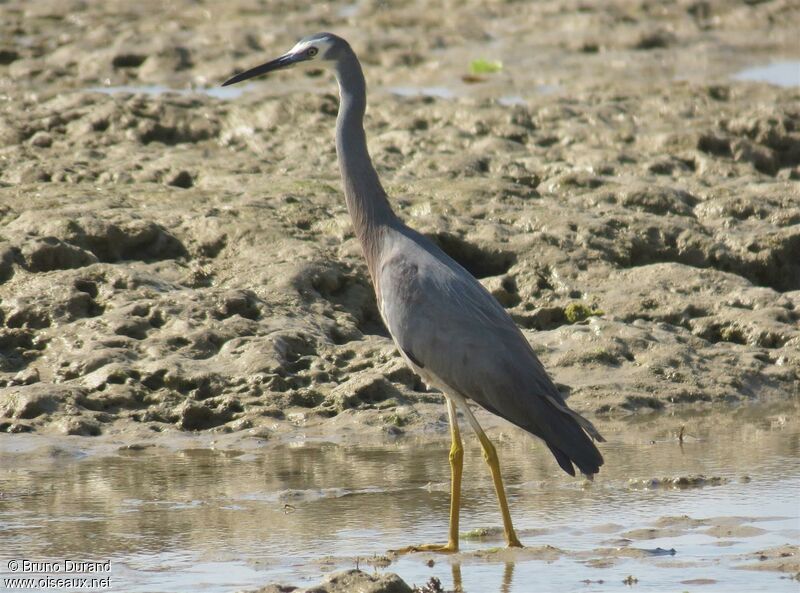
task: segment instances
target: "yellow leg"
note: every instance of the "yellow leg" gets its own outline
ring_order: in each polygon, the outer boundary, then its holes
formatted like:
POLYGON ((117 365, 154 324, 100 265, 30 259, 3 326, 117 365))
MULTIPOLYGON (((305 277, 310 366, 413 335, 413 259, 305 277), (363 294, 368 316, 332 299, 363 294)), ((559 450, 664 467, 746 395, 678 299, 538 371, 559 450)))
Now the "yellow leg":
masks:
POLYGON ((458 425, 455 406, 453 401, 447 396, 447 403, 451 437, 451 447, 449 455, 449 459, 451 470, 451 489, 448 544, 426 544, 406 547, 395 551, 397 553, 405 553, 422 551, 445 552, 456 552, 458 548, 461 483, 463 471, 463 446, 458 425))
POLYGON ((465 403, 462 408, 477 436, 481 444, 485 458, 489 466, 491 473, 503 520, 505 539, 509 547, 523 547, 518 539, 514 530, 503 485, 499 461, 495 447, 491 442, 480 426, 477 420, 465 403))

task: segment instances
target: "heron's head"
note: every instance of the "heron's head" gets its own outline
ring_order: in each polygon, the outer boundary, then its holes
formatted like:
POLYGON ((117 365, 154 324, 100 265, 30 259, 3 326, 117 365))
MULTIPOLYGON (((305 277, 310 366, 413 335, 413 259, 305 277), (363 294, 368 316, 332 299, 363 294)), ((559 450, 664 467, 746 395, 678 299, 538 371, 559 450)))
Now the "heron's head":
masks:
POLYGON ((345 40, 331 33, 319 33, 302 38, 287 53, 275 59, 241 73, 224 82, 223 86, 234 84, 262 74, 296 65, 304 66, 313 64, 318 67, 328 67, 334 65, 344 51, 349 50, 349 45, 345 40))

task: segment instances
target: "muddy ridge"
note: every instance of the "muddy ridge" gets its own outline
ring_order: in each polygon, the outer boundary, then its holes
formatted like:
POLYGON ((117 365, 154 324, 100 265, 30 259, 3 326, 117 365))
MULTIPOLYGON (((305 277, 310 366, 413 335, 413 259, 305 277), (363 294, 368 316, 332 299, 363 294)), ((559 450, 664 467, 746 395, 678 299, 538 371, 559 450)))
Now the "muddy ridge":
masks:
POLYGON ((290 72, 250 85, 242 95, 222 97, 204 92, 158 93, 158 86, 212 88, 237 70, 283 52, 300 35, 327 28, 350 38, 364 63, 371 93, 366 128, 373 159, 399 216, 428 235, 483 282, 521 326, 574 408, 592 415, 618 415, 688 404, 798 397, 800 379, 800 88, 732 80, 733 69, 792 54, 800 11, 792 2, 705 2, 661 7, 620 1, 606 6, 557 2, 527 6, 468 3, 447 18, 409 3, 359 3, 353 7, 287 4, 280 24, 244 1, 218 6, 181 2, 173 5, 12 1, 3 5, 0 86, 0 431, 78 434, 211 430, 283 433, 311 425, 335 432, 349 422, 392 435, 438 426, 441 400, 404 366, 380 321, 369 281, 342 199, 332 135, 338 101, 328 74, 290 72), (468 78, 469 62, 481 58, 502 60, 502 72, 468 78), (436 97, 396 90, 450 88, 436 97), (702 69, 692 67, 699 51, 706 58, 702 69))

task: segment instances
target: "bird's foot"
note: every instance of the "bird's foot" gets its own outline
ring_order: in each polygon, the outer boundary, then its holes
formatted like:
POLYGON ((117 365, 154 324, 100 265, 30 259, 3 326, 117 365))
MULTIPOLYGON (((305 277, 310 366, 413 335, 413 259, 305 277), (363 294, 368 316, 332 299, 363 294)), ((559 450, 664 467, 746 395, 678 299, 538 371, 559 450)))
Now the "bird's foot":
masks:
POLYGON ((417 552, 453 553, 458 552, 458 545, 454 542, 449 542, 446 544, 425 544, 409 546, 391 551, 396 554, 405 554, 417 552))
POLYGON ((506 529, 504 533, 508 548, 522 548, 524 547, 519 540, 513 527, 510 530, 506 529))

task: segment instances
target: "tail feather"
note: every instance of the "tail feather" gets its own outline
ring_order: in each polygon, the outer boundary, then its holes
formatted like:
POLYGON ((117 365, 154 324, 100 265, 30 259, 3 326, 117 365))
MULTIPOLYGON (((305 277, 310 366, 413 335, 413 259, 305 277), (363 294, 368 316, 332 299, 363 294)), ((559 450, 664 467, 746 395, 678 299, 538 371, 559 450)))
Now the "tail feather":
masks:
POLYGON ((545 439, 547 445, 562 469, 571 475, 575 475, 573 464, 585 475, 590 478, 597 473, 604 462, 602 455, 592 440, 600 441, 604 440, 589 421, 567 407, 568 412, 555 414, 550 418, 551 426, 545 439))
POLYGON ((547 394, 544 400, 554 408, 553 413, 548 414, 548 422, 552 425, 543 437, 560 466, 571 475, 575 475, 571 464, 574 463, 582 473, 591 479, 594 474, 598 472, 604 461, 602 455, 592 441, 605 442, 604 438, 590 421, 567 406, 566 402, 559 396, 547 394), (572 463, 565 464, 565 459, 572 463))
POLYGON ((565 472, 574 477, 575 475, 575 470, 573 465, 569 457, 562 451, 554 447, 548 443, 547 445, 557 461, 559 465, 565 472))
POLYGON ((604 463, 604 459, 593 441, 604 442, 605 440, 591 422, 573 410, 569 408, 553 384, 543 375, 550 384, 542 387, 540 394, 523 398, 495 397, 493 402, 489 398, 471 399, 489 411, 502 417, 544 441, 554 456, 559 465, 566 473, 575 476, 575 467, 589 479, 596 474, 604 463))
POLYGON ((590 421, 570 408, 563 401, 558 401, 552 397, 548 397, 548 401, 557 409, 570 417, 577 422, 584 431, 594 440, 598 442, 605 442, 605 438, 601 435, 590 421))
MULTIPOLYGON (((584 426, 570 417, 571 430, 565 431, 566 439, 560 439, 559 444, 555 446, 586 476, 590 477, 597 473, 604 462, 602 455, 595 445, 590 437, 591 433, 584 432, 584 426)), ((556 455, 559 465, 564 466, 556 455)), ((555 448, 548 443, 551 450, 555 448)))

